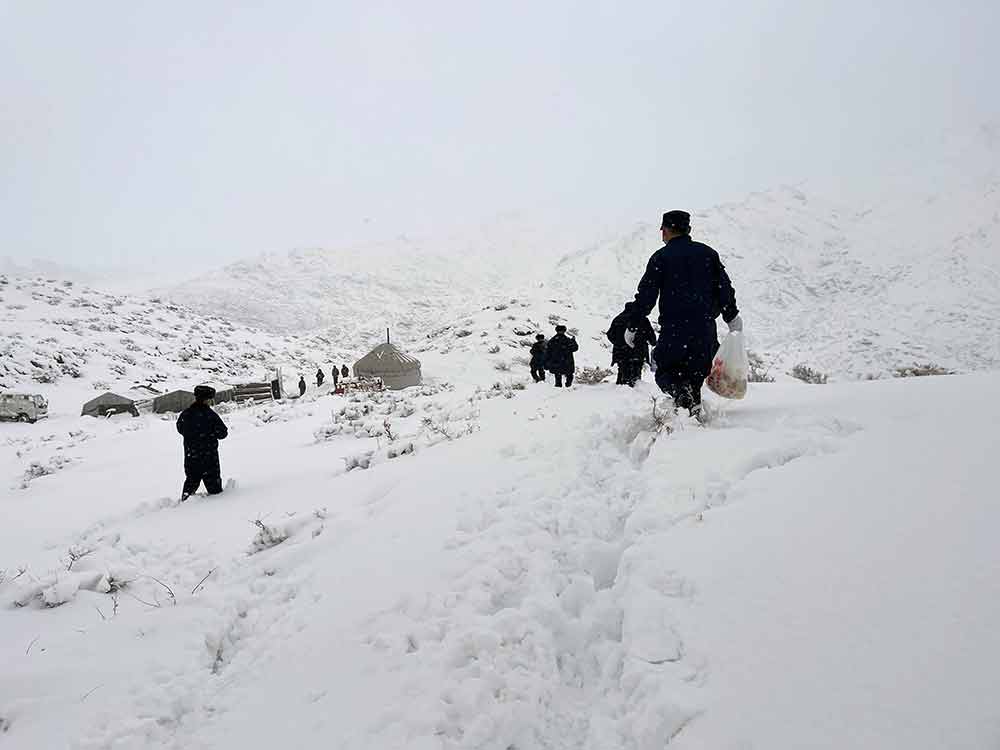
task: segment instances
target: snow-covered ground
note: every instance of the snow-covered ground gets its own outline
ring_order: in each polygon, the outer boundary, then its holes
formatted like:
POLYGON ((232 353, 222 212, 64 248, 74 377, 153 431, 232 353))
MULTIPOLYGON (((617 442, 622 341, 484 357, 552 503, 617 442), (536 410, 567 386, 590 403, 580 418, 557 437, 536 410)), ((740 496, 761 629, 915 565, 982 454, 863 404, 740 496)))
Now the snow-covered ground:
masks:
POLYGON ((236 409, 225 415, 232 434, 221 446, 223 470, 238 486, 221 496, 176 503, 181 477, 180 441, 169 418, 93 420, 64 415, 38 425, 5 425, 0 467, 5 522, 0 529, 0 744, 27 750, 59 748, 595 748, 983 748, 999 742, 1000 586, 992 429, 1000 414, 1000 377, 979 375, 812 386, 796 383, 755 385, 744 402, 721 404, 707 429, 679 419, 670 433, 654 431, 652 388, 518 386, 521 371, 483 389, 464 381, 355 402, 317 392, 292 402, 236 409), (34 477, 33 461, 53 473, 34 477))

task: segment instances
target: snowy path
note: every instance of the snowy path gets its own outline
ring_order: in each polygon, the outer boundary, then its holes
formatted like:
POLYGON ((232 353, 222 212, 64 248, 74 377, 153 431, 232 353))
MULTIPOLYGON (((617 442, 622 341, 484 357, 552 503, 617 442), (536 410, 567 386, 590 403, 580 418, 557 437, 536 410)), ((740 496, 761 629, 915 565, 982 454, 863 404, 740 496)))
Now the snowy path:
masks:
MULTIPOLYGON (((9 668, 0 680, 1 739, 22 748, 308 748, 623 748, 983 746, 998 725, 989 698, 1000 686, 988 664, 1000 651, 1000 572, 990 536, 1000 514, 988 501, 988 435, 954 414, 996 415, 1000 383, 993 377, 845 386, 761 388, 706 430, 687 423, 646 450, 651 411, 649 388, 532 389, 514 399, 483 402, 481 433, 362 471, 340 474, 340 460, 354 440, 312 446, 309 437, 326 410, 302 408, 289 422, 256 428, 237 423, 223 463, 237 468, 241 487, 231 495, 178 507, 152 502, 132 513, 125 497, 109 497, 103 523, 79 524, 80 508, 45 534, 1 541, 40 558, 56 554, 51 539, 85 530, 122 564, 172 584, 176 606, 155 582, 137 581, 135 593, 158 607, 123 598, 114 617, 106 594, 84 592, 58 609, 0 610, 0 656, 9 668), (247 555, 256 517, 292 532, 286 543, 247 555), (260 459, 280 455, 279 469, 260 459)), ((47 505, 76 502, 71 472, 96 469, 97 453, 45 482, 47 505)), ((156 453, 177 448, 162 424, 153 424, 138 450, 156 453)))

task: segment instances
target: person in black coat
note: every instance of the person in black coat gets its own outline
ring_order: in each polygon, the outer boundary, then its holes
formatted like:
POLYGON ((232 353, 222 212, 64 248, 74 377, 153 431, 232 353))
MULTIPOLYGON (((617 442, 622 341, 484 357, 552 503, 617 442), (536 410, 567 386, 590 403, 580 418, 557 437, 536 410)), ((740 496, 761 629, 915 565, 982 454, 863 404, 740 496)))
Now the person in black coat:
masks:
POLYGON ((656 344, 656 337, 648 318, 637 314, 635 302, 629 302, 625 304, 623 312, 614 318, 606 334, 613 346, 612 353, 612 365, 618 365, 617 384, 633 387, 641 377, 643 365, 649 362, 649 347, 656 344))
POLYGON ((341 374, 343 378, 348 378, 350 374, 349 370, 346 364, 344 364, 341 369, 341 374))
POLYGON ((316 379, 317 387, 321 387, 323 384, 325 379, 325 375, 322 369, 318 368, 316 375, 316 379))
POLYGON ((183 436, 185 481, 183 485, 181 498, 182 502, 197 491, 203 481, 209 496, 223 492, 217 442, 226 438, 229 430, 217 413, 212 410, 210 403, 215 396, 215 390, 208 386, 197 386, 194 391, 195 402, 180 414, 176 423, 177 432, 183 436))
POLYGON ((530 351, 531 356, 530 365, 531 373, 532 377, 535 382, 544 382, 545 378, 545 366, 546 344, 545 338, 543 334, 537 334, 535 343, 531 346, 530 351))
POLYGON ((688 409, 693 416, 701 416, 701 387, 711 369, 712 359, 719 346, 715 320, 721 314, 731 331, 743 330, 731 281, 717 252, 709 246, 690 239, 690 215, 682 210, 664 213, 661 229, 664 246, 653 254, 639 283, 635 298, 638 315, 648 316, 659 299, 660 337, 652 355, 657 367, 655 378, 658 386, 672 397, 676 406, 688 409))
POLYGON ((340 374, 337 367, 333 366, 331 370, 331 374, 335 390, 338 385, 340 374))
POLYGON ((298 384, 299 391, 300 393, 300 397, 305 395, 306 390, 307 386, 305 381, 304 376, 300 376, 300 380, 298 384))
POLYGON ((575 361, 573 355, 579 348, 575 339, 566 335, 566 325, 557 325, 555 328, 556 334, 547 342, 545 358, 545 368, 554 374, 556 387, 563 387, 563 378, 565 377, 567 387, 571 386, 575 370, 575 361))

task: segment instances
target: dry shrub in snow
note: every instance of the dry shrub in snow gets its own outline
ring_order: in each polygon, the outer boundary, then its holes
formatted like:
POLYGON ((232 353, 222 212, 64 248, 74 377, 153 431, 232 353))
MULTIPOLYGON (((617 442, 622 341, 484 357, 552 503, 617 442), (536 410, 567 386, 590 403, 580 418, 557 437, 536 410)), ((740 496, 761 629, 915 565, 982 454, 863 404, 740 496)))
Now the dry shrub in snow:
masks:
POLYGON ((74 459, 64 455, 55 455, 46 464, 39 461, 32 461, 29 466, 24 472, 21 485, 21 489, 27 489, 32 481, 40 477, 53 474, 68 465, 73 463, 74 459))
POLYGON ((753 383, 774 383, 774 377, 769 374, 770 368, 765 363, 761 356, 751 350, 747 352, 749 367, 748 382, 753 383))
POLYGON ((249 554, 254 554, 278 545, 287 540, 290 535, 283 529, 266 525, 260 519, 256 519, 253 524, 259 529, 251 543, 249 554))
POLYGON ((578 370, 575 376, 575 382, 586 385, 590 385, 599 384, 605 381, 612 373, 611 369, 596 366, 594 367, 585 367, 578 370))
POLYGON ((828 381, 828 376, 803 364, 797 364, 789 374, 793 377, 808 384, 826 384, 828 381))
POLYGON ((908 367, 899 367, 894 370, 893 376, 898 378, 936 376, 953 375, 954 371, 948 369, 937 365, 928 363, 920 365, 915 364, 908 367))

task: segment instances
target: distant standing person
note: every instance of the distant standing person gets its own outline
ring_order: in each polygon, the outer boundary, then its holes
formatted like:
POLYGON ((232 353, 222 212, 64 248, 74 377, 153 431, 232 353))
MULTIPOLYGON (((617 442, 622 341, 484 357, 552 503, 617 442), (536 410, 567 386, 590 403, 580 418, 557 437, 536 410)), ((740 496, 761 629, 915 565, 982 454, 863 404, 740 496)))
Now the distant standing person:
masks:
POLYGON ((546 343, 545 338, 543 334, 537 334, 535 343, 531 346, 530 351, 531 358, 530 363, 531 374, 534 382, 545 382, 545 365, 546 343))
POLYGON ((341 373, 342 377, 346 379, 350 376, 350 372, 348 367, 345 363, 341 369, 341 373))
POLYGON ((676 407, 687 408, 692 416, 701 418, 701 387, 711 368, 712 360, 719 346, 715 320, 721 314, 731 331, 741 331, 743 327, 731 281, 717 252, 709 246, 691 239, 690 214, 675 210, 663 214, 661 229, 664 246, 653 254, 639 283, 635 297, 639 315, 648 316, 659 299, 660 337, 652 355, 657 367, 655 378, 657 385, 673 398, 676 407))
POLYGON ((218 441, 227 438, 228 429, 220 417, 210 406, 216 394, 215 390, 208 386, 197 386, 194 390, 195 402, 180 414, 176 423, 177 432, 183 436, 185 481, 182 488, 181 502, 185 501, 198 490, 203 481, 208 495, 220 494, 223 490, 218 449, 218 441))
POLYGON ((334 365, 331 370, 331 374, 333 382, 333 385, 335 389, 337 388, 340 375, 338 368, 334 365))
POLYGON ((305 381, 304 376, 300 376, 300 380, 298 384, 300 395, 300 397, 305 395, 306 390, 307 386, 305 381))
POLYGON ((323 384, 325 379, 325 375, 322 369, 318 368, 316 375, 316 379, 317 387, 321 387, 323 384))
POLYGON ((555 387, 563 388, 563 378, 565 377, 566 387, 571 387, 575 371, 575 363, 574 354, 579 348, 575 338, 566 335, 566 325, 557 325, 555 329, 556 333, 547 343, 545 359, 545 369, 553 373, 555 380, 555 387))
POLYGON ((638 313, 634 302, 627 302, 622 313, 614 318, 607 332, 607 338, 612 344, 612 365, 618 364, 617 384, 633 387, 641 378, 643 365, 649 362, 649 346, 656 344, 656 337, 648 318, 638 313))

